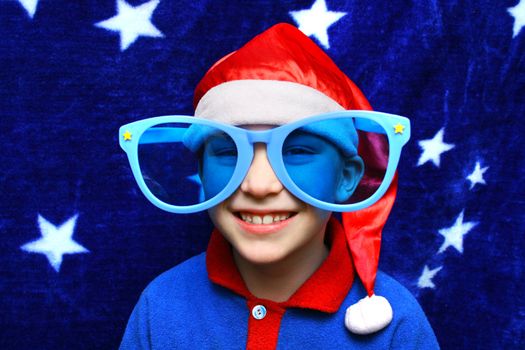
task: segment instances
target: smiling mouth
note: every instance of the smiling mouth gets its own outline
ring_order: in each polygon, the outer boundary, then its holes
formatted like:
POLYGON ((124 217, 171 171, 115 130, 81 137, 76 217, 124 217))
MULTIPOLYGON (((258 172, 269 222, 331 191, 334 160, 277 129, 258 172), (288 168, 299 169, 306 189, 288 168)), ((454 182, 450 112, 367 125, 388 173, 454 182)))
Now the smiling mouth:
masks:
POLYGON ((282 222, 287 220, 292 217, 298 213, 292 212, 287 212, 271 213, 259 214, 247 212, 236 212, 235 216, 245 222, 252 225, 269 225, 282 222))

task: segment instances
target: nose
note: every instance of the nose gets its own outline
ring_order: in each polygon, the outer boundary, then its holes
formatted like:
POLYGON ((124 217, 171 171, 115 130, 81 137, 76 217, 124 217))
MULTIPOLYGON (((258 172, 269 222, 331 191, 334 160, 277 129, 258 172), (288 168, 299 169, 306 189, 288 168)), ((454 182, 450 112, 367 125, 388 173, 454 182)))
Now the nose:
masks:
POLYGON ((254 147, 254 156, 250 167, 246 176, 241 184, 240 189, 242 192, 258 198, 262 198, 272 194, 276 194, 283 190, 283 186, 275 174, 268 160, 266 146, 260 143, 256 143, 254 147))

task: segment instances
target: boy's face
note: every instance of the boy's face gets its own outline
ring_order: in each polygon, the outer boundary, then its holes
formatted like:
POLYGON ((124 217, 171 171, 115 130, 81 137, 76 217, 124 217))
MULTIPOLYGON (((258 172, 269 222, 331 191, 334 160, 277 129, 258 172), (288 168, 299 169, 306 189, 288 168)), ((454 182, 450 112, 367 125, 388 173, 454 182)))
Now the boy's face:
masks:
POLYGON ((325 228, 331 213, 311 206, 296 198, 286 190, 274 173, 268 161, 265 145, 257 143, 254 148, 254 157, 250 168, 240 187, 233 195, 223 202, 209 210, 210 217, 215 225, 232 245, 235 251, 244 259, 255 264, 268 264, 280 261, 294 255, 311 254, 312 250, 322 247, 325 228))

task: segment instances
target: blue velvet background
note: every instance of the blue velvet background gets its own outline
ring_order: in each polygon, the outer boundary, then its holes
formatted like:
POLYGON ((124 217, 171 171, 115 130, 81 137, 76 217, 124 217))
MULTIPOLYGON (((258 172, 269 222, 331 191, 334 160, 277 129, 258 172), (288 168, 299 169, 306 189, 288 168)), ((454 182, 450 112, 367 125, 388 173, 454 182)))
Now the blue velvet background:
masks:
MULTIPOLYGON (((93 25, 116 14, 115 1, 40 0, 32 20, 18 1, 0 1, 0 334, 0 349, 116 349, 129 315, 142 289, 158 274, 205 249, 211 226, 206 214, 180 215, 167 214, 149 204, 136 187, 124 153, 118 147, 117 132, 119 125, 139 119, 164 114, 191 114, 193 89, 210 65, 277 21, 295 24, 288 11, 311 8, 313 1, 160 1, 151 21, 164 34, 163 38, 140 37, 125 51, 119 49, 119 35, 93 25), (25 252, 19 247, 41 237, 37 221, 38 214, 57 226, 78 213, 73 239, 91 252, 65 256, 59 272, 54 271, 44 255, 25 252)), ((412 119, 413 135, 401 161, 398 199, 384 233, 380 267, 411 290, 424 308, 443 349, 499 349, 525 346, 524 193, 525 41, 525 29, 513 38, 513 18, 506 10, 519 0, 415 1, 326 1, 329 10, 349 13, 328 29, 331 47, 325 51, 359 85, 376 110, 404 115, 412 119), (440 168, 430 162, 416 166, 422 151, 417 142, 431 138, 444 126, 444 141, 456 147, 442 154, 440 168), (452 247, 437 253, 444 239, 439 230, 452 226, 462 210, 465 222, 479 223, 464 237, 462 253, 452 247), (434 277, 435 288, 418 288, 417 281, 425 266, 442 268, 434 277), (484 175, 486 183, 471 188, 467 178, 477 162, 488 168, 484 175)), ((136 6, 144 1, 129 1, 136 6)))

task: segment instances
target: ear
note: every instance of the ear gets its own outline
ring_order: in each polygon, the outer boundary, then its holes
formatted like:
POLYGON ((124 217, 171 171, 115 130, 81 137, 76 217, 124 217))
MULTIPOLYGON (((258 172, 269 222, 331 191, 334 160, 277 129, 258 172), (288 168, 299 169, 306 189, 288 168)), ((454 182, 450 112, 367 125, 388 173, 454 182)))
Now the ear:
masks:
POLYGON ((364 163, 362 159, 357 154, 355 156, 345 159, 343 167, 343 173, 340 180, 336 193, 336 202, 341 203, 345 202, 351 197, 360 181, 364 173, 364 163))

